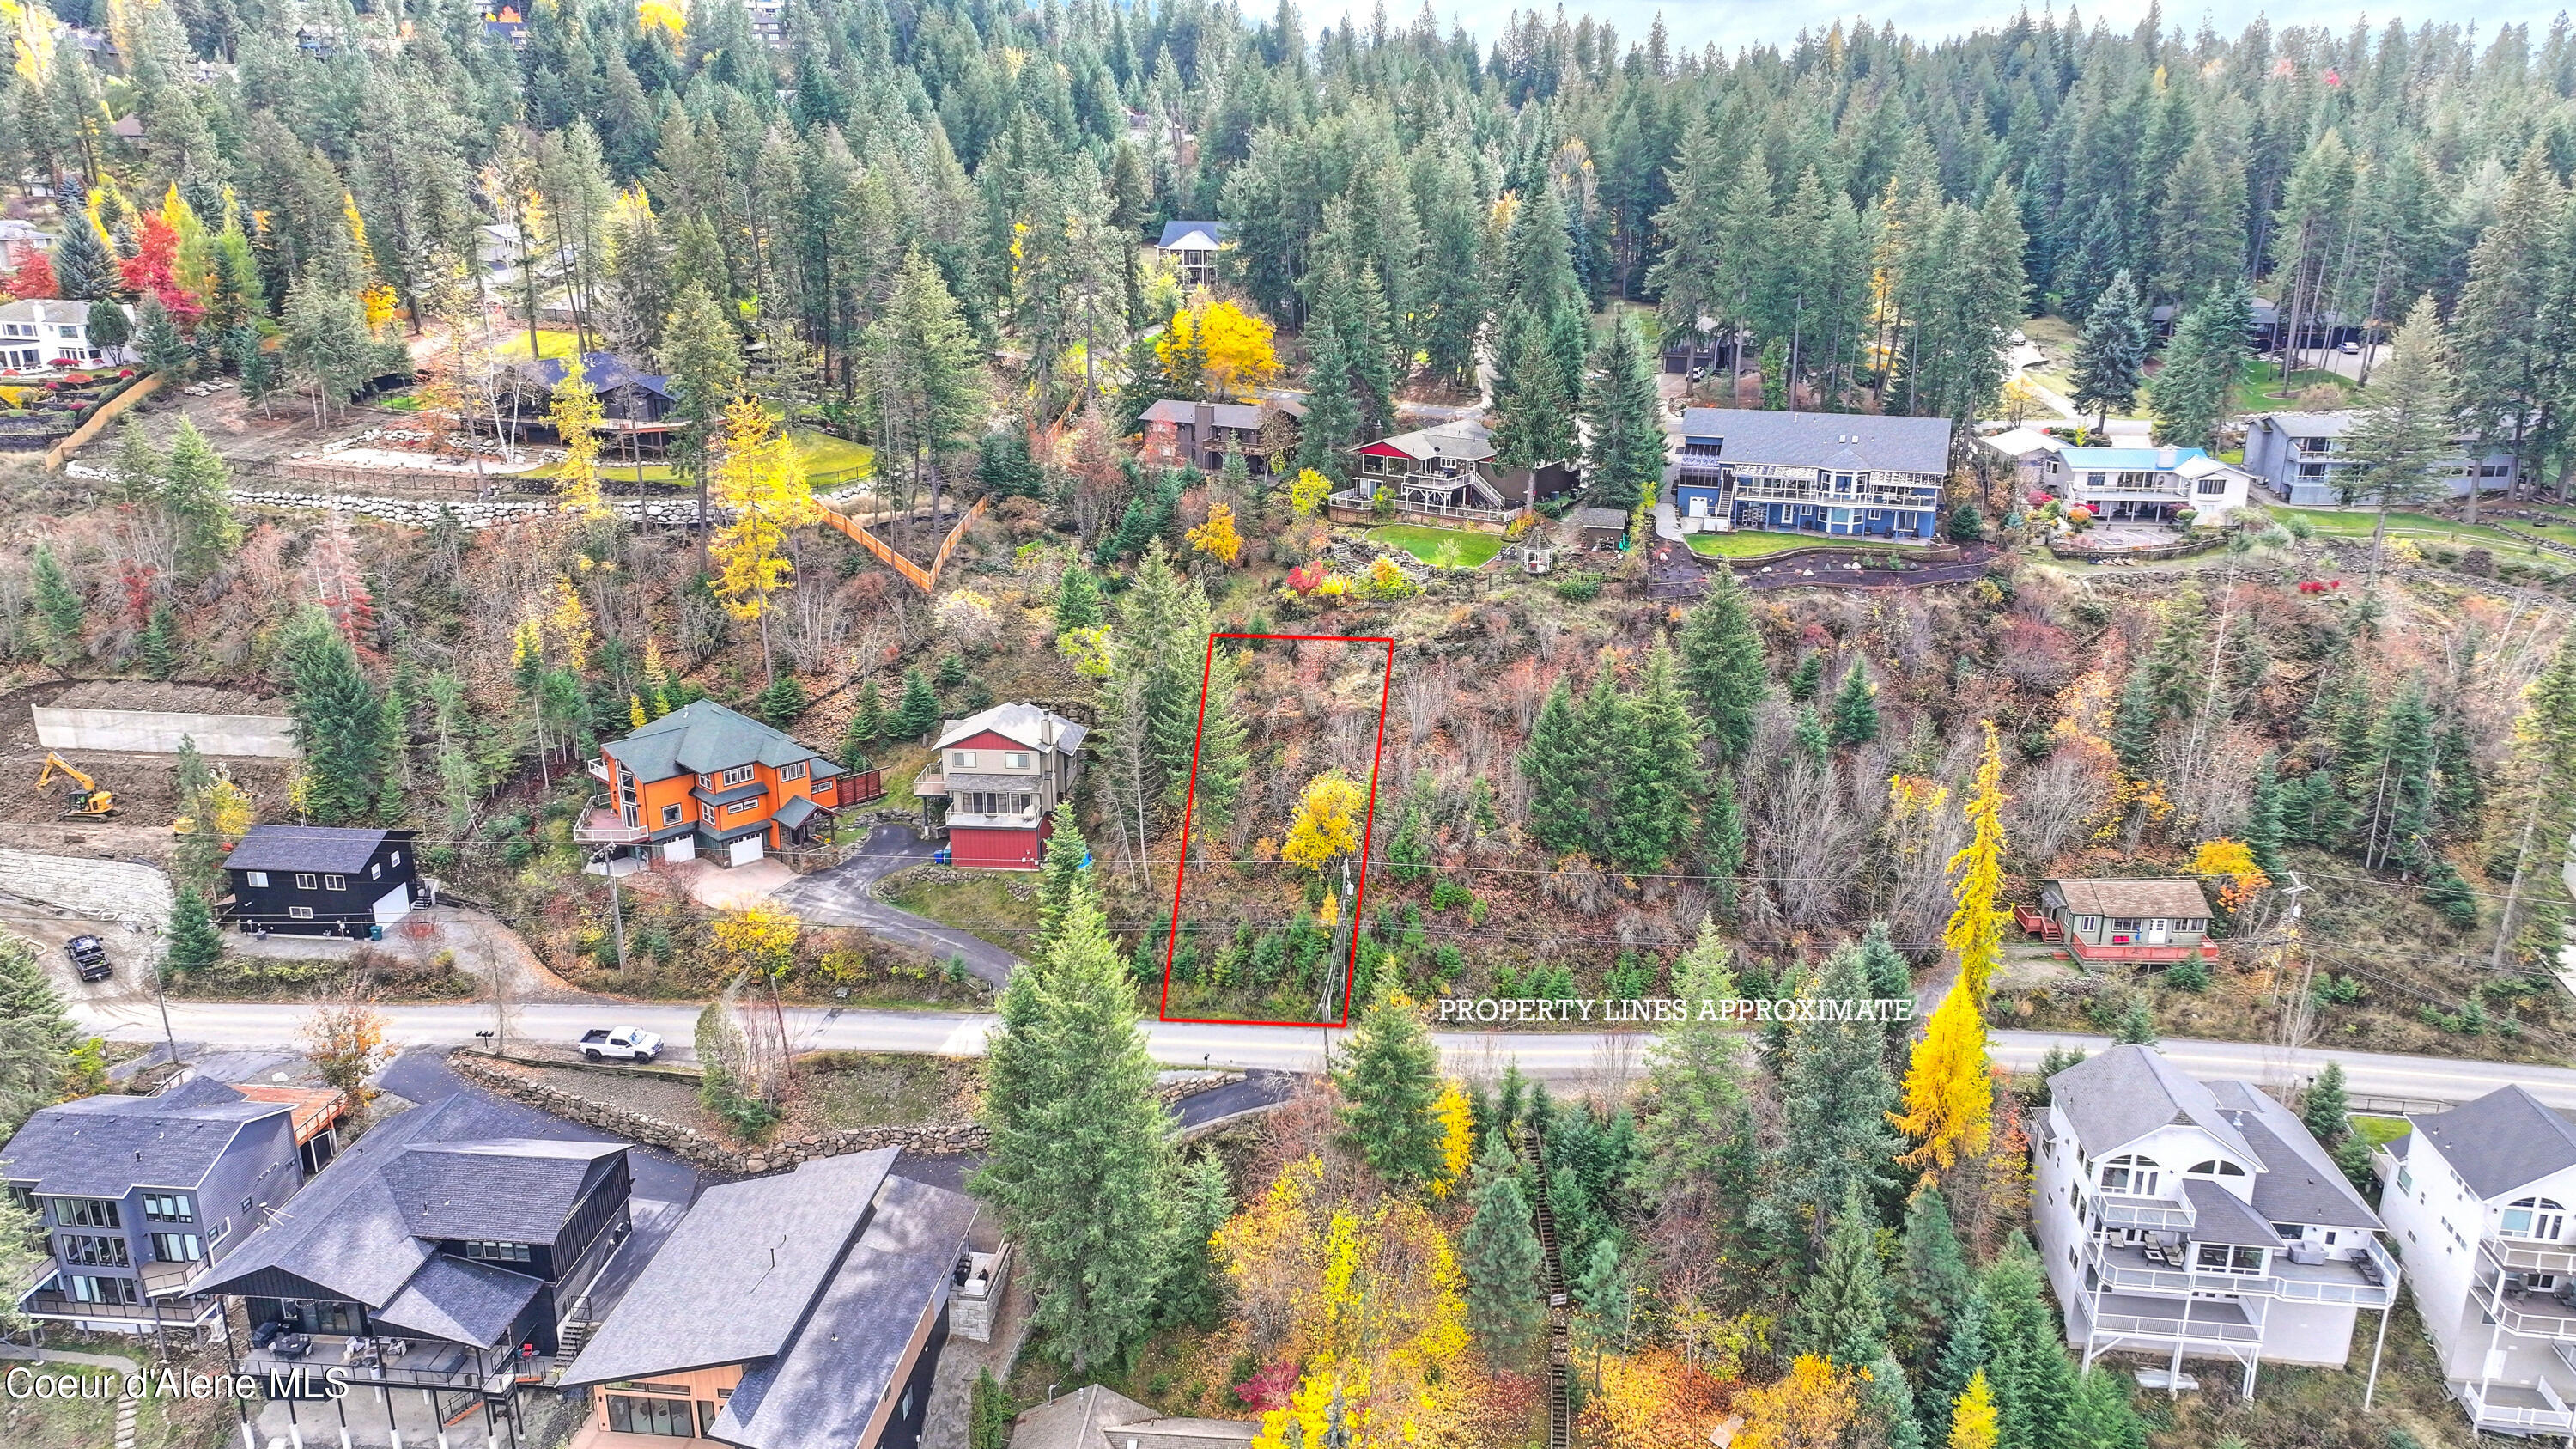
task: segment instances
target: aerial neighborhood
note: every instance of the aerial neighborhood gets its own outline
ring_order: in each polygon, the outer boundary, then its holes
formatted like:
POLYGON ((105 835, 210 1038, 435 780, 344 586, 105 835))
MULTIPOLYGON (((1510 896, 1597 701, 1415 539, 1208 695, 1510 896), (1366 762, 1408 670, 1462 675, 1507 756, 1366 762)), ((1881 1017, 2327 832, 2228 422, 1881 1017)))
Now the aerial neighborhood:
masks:
POLYGON ((725 0, 372 7, 23 0, 0 110, 0 773, 0 1449, 2473 1449, 2576 1441, 2576 29, 2519 12, 1799 14, 1736 6, 1337 14, 1177 1, 725 0))

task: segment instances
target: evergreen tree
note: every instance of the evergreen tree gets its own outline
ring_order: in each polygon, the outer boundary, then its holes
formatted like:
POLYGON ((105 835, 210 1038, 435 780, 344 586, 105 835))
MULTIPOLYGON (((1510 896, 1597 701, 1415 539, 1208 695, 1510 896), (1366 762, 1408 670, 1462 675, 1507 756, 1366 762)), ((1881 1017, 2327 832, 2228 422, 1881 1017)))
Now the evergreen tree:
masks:
POLYGON ((1440 1091, 1438 1052, 1416 1008, 1389 998, 1372 1002, 1331 1073, 1342 1098, 1343 1139, 1385 1181, 1402 1189, 1437 1181, 1442 1171, 1443 1128, 1434 1110, 1440 1091))
MULTIPOLYGON (((1887 1032, 1871 1019, 1836 1020, 1835 1003, 1869 1000, 1874 991, 1861 950, 1848 944, 1837 950, 1801 992, 1802 998, 1826 1004, 1817 1021, 1802 1019, 1791 1026, 1781 1084, 1785 1145, 1775 1166, 1783 1201, 1820 1221, 1854 1192, 1872 1201, 1890 1188, 1889 1164, 1902 1146, 1886 1115, 1897 1103, 1897 1091, 1887 1065, 1887 1032)), ((1866 1364, 1870 1355, 1849 1360, 1866 1364)))
POLYGON ((2392 341, 2388 357, 2374 374, 2346 438, 2347 452, 2356 465, 2337 484, 2347 506, 2367 501, 2376 511, 2370 576, 2377 580, 2389 514, 2447 497, 2450 485, 2438 468, 2454 451, 2453 439, 2459 424, 2459 388, 2450 348, 2431 296, 2417 300, 2392 341))
POLYGON ((0 1131, 14 1132, 33 1111, 60 1099, 79 1037, 30 941, 0 931, 0 1131))
POLYGON ((2017 1234, 1981 1278, 1980 1295, 1985 1307, 1984 1332, 1991 1351, 1987 1371, 1999 1414, 2001 1445, 2060 1445, 2075 1389, 2075 1375, 2064 1345, 2057 1316, 2044 1297, 2044 1276, 2029 1242, 2017 1234))
POLYGON ((34 547, 32 570, 33 591, 37 623, 44 654, 50 662, 62 663, 71 658, 78 644, 85 620, 86 606, 81 592, 72 584, 64 568, 47 541, 40 539, 34 547))
POLYGON ((1565 384, 1565 369, 1552 353, 1546 330, 1535 322, 1526 322, 1517 329, 1519 341, 1512 351, 1503 354, 1502 375, 1496 386, 1492 443, 1497 466, 1509 470, 1565 461, 1576 453, 1572 417, 1575 399, 1565 384))
POLYGON ((175 890, 165 961, 167 968, 174 971, 193 971, 209 968, 220 962, 223 947, 204 895, 192 884, 175 890))
POLYGON ((183 578, 200 579, 229 562, 242 543, 243 531, 231 508, 229 469, 189 418, 180 419, 170 454, 161 470, 161 500, 179 526, 177 561, 183 578))
POLYGON ((2133 402, 2143 379, 2148 339, 2145 313, 2128 270, 2117 271, 2091 308, 2073 360, 2073 399, 2078 407, 2096 411, 2098 431, 2112 408, 2127 409, 2133 402))
POLYGON ((1856 658, 1845 672, 1844 679, 1833 704, 1831 739, 1834 746, 1845 747, 1876 740, 1880 732, 1880 720, 1875 701, 1876 689, 1869 683, 1865 664, 1856 658))
POLYGON ((1232 1215, 1235 1208, 1224 1157, 1207 1151, 1181 1171, 1175 1229, 1175 1262, 1161 1290, 1160 1306, 1163 1323, 1209 1328, 1218 1322, 1224 1306, 1225 1282, 1222 1268, 1212 1257, 1212 1239, 1232 1215))
POLYGON ((1105 612, 1097 576, 1078 559, 1067 564, 1060 578, 1053 609, 1054 629, 1059 636, 1072 630, 1097 627, 1105 621, 1105 612))
POLYGON ((1798 753, 1820 771, 1827 767, 1830 757, 1830 739, 1823 723, 1812 704, 1799 706, 1792 737, 1793 744, 1798 753))
POLYGON ((874 744, 886 730, 887 722, 877 681, 872 678, 862 682, 854 711, 848 726, 847 739, 855 746, 863 747, 874 744))
POLYGON ((1591 761, 1584 755, 1588 746, 1565 679, 1560 676, 1536 717, 1519 765, 1530 782, 1528 814, 1534 836, 1544 848, 1556 853, 1589 852, 1593 847, 1591 827, 1591 761))
MULTIPOLYGON (((1177 1229, 1189 1222, 1192 1196, 1181 1180, 1169 1113, 1153 1094, 1157 1070, 1139 1029, 1133 978, 1108 936, 1096 885, 1074 872, 1060 910, 1002 994, 984 1065, 983 1120, 990 1134, 989 1155, 968 1186, 994 1206, 1026 1265, 1035 1299, 1032 1320, 1076 1371, 1113 1360, 1152 1331, 1163 1285, 1175 1270, 1177 1229)), ((1059 831, 1048 841, 1048 856, 1078 859, 1085 848, 1079 832, 1059 831)))
MULTIPOLYGON (((52 257, 52 268, 63 299, 110 303, 121 284, 114 260, 94 225, 89 224, 85 215, 76 209, 66 212, 67 222, 52 257)), ((96 340, 97 317, 93 315, 91 337, 96 340)))
POLYGON ((133 341, 145 371, 180 378, 187 373, 193 360, 193 352, 167 308, 157 295, 146 293, 137 309, 138 318, 134 331, 133 341))
POLYGON ((2130 994, 2113 1026, 2113 1041, 2122 1044, 2153 1046, 2158 1039, 2149 1002, 2144 991, 2130 994))
POLYGON ((1544 1322, 1543 1253, 1519 1179, 1519 1165, 1502 1132, 1491 1132, 1476 1165, 1470 1220, 1459 1240, 1460 1267, 1464 1278, 1468 1327, 1489 1358, 1499 1366, 1524 1361, 1544 1322))
POLYGON ((2302 1101, 2301 1121, 2318 1142, 2330 1148, 2351 1134, 2350 1109, 2344 1073, 2339 1063, 2329 1061, 2319 1072, 2302 1101))
POLYGON ((2143 1423, 2132 1405, 2126 1379, 2118 1373, 2097 1370, 2077 1377, 2064 1426, 2063 1449, 2147 1449, 2148 1441, 2143 1423))
POLYGON ((1846 1191, 1832 1217, 1817 1270, 1800 1287, 1791 1337, 1801 1352, 1821 1356, 1848 1370, 1873 1365, 1886 1351, 1887 1312, 1883 1268, 1876 1250, 1877 1223, 1864 1190, 1856 1183, 1846 1191))
POLYGON ((1631 875, 1662 871, 1689 839, 1693 805, 1706 786, 1697 759, 1698 730, 1683 701, 1668 650, 1658 647, 1649 655, 1633 699, 1621 703, 1611 741, 1614 762, 1609 781, 1611 794, 1603 842, 1609 863, 1631 875))
POLYGON ((715 442, 723 433, 725 412, 742 385, 744 364, 736 327, 705 285, 694 279, 681 288, 663 325, 662 361, 671 393, 672 457, 676 471, 696 487, 700 535, 710 527, 708 484, 715 442))
POLYGON ((304 807, 315 821, 328 825, 346 825, 363 819, 374 809, 380 777, 389 762, 381 699, 364 672, 354 649, 320 608, 308 605, 291 624, 282 653, 292 727, 305 763, 304 807))
POLYGON ((1929 1369, 1935 1353, 1965 1311, 1976 1290, 1976 1280, 1938 1187, 1924 1186, 1908 1201, 1901 1236, 1895 1302, 1901 1314, 1899 1337, 1910 1361, 1929 1369))
POLYGON ((2254 863, 2273 879, 2281 880, 2287 868, 2282 855, 2284 836, 2284 788, 2278 776, 2276 755, 2267 752, 2259 767, 2250 798, 2245 842, 2254 863))
POLYGON ((903 696, 893 715, 893 733, 899 737, 919 738, 930 734, 941 722, 940 707, 929 682, 917 665, 906 669, 903 696))
POLYGON ((1651 360, 1633 319, 1623 312, 1612 324, 1609 335, 1594 353, 1584 394, 1582 416, 1586 432, 1586 503, 1627 512, 1653 507, 1663 474, 1665 441, 1651 360))
POLYGON ((1768 668, 1760 636, 1750 614, 1749 592, 1735 582, 1730 570, 1716 570, 1706 596, 1687 616, 1676 638, 1682 675, 1704 723, 1705 737, 1714 745, 1718 762, 1724 766, 1740 759, 1751 743, 1755 709, 1768 687, 1768 668))
MULTIPOLYGON (((1660 1209, 1678 1209, 1711 1193, 1720 1174, 1719 1151, 1746 1104, 1739 1037, 1731 1027, 1698 1019, 1697 1008, 1659 1035, 1650 1053, 1638 1123, 1642 1151, 1639 1178, 1648 1199, 1660 1209)), ((1737 989, 1729 952, 1713 919, 1703 921, 1697 939, 1673 965, 1672 991, 1686 1002, 1733 1000, 1737 989)))
POLYGON ((1221 842, 1234 817, 1250 767, 1249 730, 1241 700, 1240 665, 1232 648, 1220 648, 1207 660, 1205 696, 1199 719, 1195 764, 1175 777, 1185 795, 1193 795, 1188 782, 1195 776, 1193 847, 1203 849, 1221 842))
POLYGON ((136 660, 147 675, 156 680, 170 680, 179 669, 176 610, 164 599, 153 603, 145 627, 137 639, 136 660))
MULTIPOLYGON (((1911 970, 1905 958, 1893 944, 1887 920, 1879 919, 1869 925, 1857 947, 1862 977, 1872 998, 1883 1000, 1895 1000, 1910 996, 1912 989, 1911 970)), ((1892 1039, 1902 1034, 1890 1032, 1892 1039)))
POLYGON ((2252 296, 2241 275, 2217 286, 2182 312, 2158 373, 2148 389, 2158 440, 2175 446, 2212 446, 2218 428, 2233 412, 2234 390, 2248 363, 2252 296))
POLYGON ((1824 662, 1820 654, 1811 652, 1801 656, 1786 683, 1791 700, 1800 703, 1809 703, 1815 699, 1822 682, 1824 662))
POLYGON ((1949 1443, 1954 1404, 1990 1363, 1993 1355, 1986 1325, 1987 1312, 1982 1285, 1963 1302, 1951 1320, 1918 1402, 1927 1442, 1949 1443))

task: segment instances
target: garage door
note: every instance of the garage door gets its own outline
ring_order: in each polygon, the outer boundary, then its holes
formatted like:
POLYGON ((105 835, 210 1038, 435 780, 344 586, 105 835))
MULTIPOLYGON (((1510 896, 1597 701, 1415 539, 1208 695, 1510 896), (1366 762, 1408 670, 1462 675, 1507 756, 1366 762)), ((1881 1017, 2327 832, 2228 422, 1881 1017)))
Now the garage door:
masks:
POLYGON ((409 888, 406 883, 396 886, 372 905, 374 924, 389 929, 410 912, 409 888))
POLYGON ((695 858, 695 836, 681 836, 663 844, 663 853, 666 861, 675 862, 691 861, 695 858))
POLYGON ((744 865, 763 857, 763 835, 756 833, 731 842, 728 864, 734 866, 744 865))

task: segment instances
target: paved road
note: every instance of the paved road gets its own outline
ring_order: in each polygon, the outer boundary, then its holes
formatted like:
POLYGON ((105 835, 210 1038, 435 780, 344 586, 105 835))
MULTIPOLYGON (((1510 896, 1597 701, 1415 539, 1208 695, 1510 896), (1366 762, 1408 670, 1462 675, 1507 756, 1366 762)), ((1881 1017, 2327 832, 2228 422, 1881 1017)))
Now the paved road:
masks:
POLYGON ((878 824, 855 853, 839 865, 798 878, 778 890, 772 898, 808 924, 856 927, 887 941, 924 950, 940 958, 959 957, 975 976, 999 988, 1019 963, 1012 954, 973 935, 888 905, 871 894, 870 887, 894 871, 929 861, 937 847, 906 825, 878 824))
MULTIPOLYGON (((2341 1062, 2356 1095, 2456 1102, 2517 1082, 2553 1106, 2576 1108, 2576 1069, 2314 1049, 2292 1052, 2261 1044, 2168 1040, 2162 1048, 2182 1068, 2203 1077, 2234 1076, 2276 1086, 2307 1078, 2330 1060, 2341 1062)), ((785 1013, 792 1044, 799 1050, 832 1049, 959 1055, 979 1055, 994 1017, 968 1013, 797 1009, 785 1013)), ((1149 1049, 1166 1065, 1310 1073, 1323 1067, 1328 1042, 1341 1034, 1321 1029, 1149 1022, 1149 1049)), ((1452 1070, 1496 1070, 1515 1060, 1526 1074, 1556 1078, 1580 1077, 1634 1059, 1647 1042, 1641 1033, 1436 1033, 1435 1038, 1452 1070)), ((181 1038, 222 1050, 290 1044, 304 1008, 282 1004, 173 1002, 169 1010, 181 1038)), ((613 1011, 616 1021, 661 1032, 685 1060, 698 1008, 692 1005, 594 1005, 539 1003, 520 1007, 517 1031, 527 1038, 569 1040, 613 1011)), ((471 1005, 384 1007, 389 1039, 397 1045, 464 1044, 489 1024, 488 1009, 471 1005)), ((1998 1032, 1993 1039, 1998 1062, 2018 1070, 2034 1067, 2052 1044, 2100 1051, 2108 1038, 2070 1034, 1998 1032)), ((93 1029, 121 1040, 152 1041, 160 1035, 158 1016, 139 1006, 84 1003, 73 1014, 93 1029)))

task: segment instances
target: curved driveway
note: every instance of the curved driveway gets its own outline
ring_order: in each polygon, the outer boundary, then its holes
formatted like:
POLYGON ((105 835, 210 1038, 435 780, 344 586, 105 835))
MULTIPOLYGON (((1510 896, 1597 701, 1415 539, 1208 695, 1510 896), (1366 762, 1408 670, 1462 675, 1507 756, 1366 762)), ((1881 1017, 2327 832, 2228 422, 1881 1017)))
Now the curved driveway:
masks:
POLYGON ((854 927, 887 941, 923 950, 938 958, 961 957, 969 972, 999 989, 1019 962, 1010 952, 966 932, 894 907, 875 897, 870 888, 893 872, 930 861, 937 847, 907 826, 880 823, 873 827, 867 840, 841 864, 801 876, 778 889, 770 898, 809 924, 854 927))

